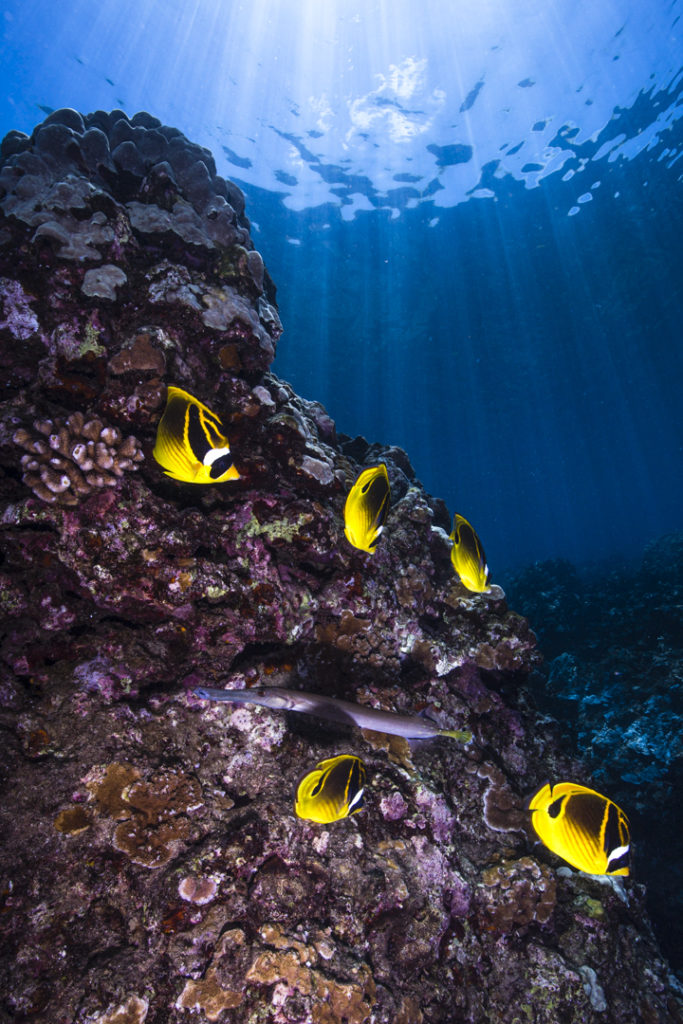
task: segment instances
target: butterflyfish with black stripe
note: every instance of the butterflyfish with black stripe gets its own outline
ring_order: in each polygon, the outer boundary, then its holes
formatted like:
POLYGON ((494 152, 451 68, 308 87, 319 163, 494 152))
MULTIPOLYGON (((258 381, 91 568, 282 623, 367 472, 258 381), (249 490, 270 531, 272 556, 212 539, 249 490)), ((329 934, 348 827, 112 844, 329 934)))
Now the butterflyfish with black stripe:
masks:
POLYGON ((298 785, 295 802, 295 813, 300 818, 322 824, 328 824, 358 812, 363 807, 363 798, 366 779, 366 771, 362 761, 355 755, 340 755, 335 757, 321 761, 314 770, 307 774, 298 785))
POLYGON ((451 560, 454 568, 464 586, 471 591, 480 593, 489 591, 490 574, 482 544, 477 534, 471 525, 462 515, 456 514, 454 518, 453 529, 450 538, 454 544, 451 550, 451 560))
POLYGON ((630 870, 630 828, 626 815, 612 800, 582 785, 571 782, 559 782, 554 785, 546 784, 531 797, 528 805, 534 830, 545 845, 575 868, 586 873, 606 875, 628 875, 630 870))
POLYGON ((240 474, 234 464, 225 430, 220 418, 205 405, 189 393, 177 387, 169 386, 166 406, 158 426, 153 456, 169 477, 186 483, 203 484, 214 484, 238 479, 240 474))
POLYGON ((389 508, 390 488, 386 465, 382 463, 378 466, 368 468, 358 476, 347 497, 344 510, 345 534, 350 544, 360 550, 372 554, 382 532, 389 508))

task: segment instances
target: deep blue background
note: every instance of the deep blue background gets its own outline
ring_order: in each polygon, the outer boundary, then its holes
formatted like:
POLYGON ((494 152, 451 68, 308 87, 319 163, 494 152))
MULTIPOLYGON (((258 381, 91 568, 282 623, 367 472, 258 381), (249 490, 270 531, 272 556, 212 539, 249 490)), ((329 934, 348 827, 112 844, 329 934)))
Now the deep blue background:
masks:
MULTIPOLYGON (((577 186, 550 176, 534 191, 509 177, 484 182, 496 190, 496 199, 478 199, 443 211, 425 203, 393 220, 387 210, 362 211, 347 223, 331 205, 301 212, 288 211, 278 196, 247 186, 248 212, 259 228, 253 234, 275 281, 285 327, 274 369, 306 397, 323 401, 343 432, 405 446, 425 487, 472 520, 482 537, 493 573, 535 559, 562 556, 581 563, 617 557, 638 558, 648 539, 683 526, 683 202, 680 175, 645 152, 630 161, 595 160, 583 172, 586 190, 601 181, 578 215, 568 216, 577 186)), ((633 130, 653 116, 653 97, 618 117, 633 130)), ((588 157, 599 149, 600 140, 586 148, 588 157)))

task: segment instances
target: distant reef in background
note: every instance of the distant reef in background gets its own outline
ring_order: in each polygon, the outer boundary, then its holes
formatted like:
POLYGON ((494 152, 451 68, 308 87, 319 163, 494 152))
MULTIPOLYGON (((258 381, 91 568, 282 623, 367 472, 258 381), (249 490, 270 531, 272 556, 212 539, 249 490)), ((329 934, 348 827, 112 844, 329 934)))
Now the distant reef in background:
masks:
POLYGON ((545 660, 530 675, 529 686, 539 709, 556 717, 573 749, 588 760, 596 783, 628 810, 636 840, 636 875, 648 884, 648 904, 663 946, 678 971, 683 970, 683 834, 679 813, 683 802, 683 532, 674 532, 647 544, 640 567, 612 564, 582 568, 562 560, 541 561, 507 577, 504 581, 508 601, 527 617, 535 632, 545 660))
POLYGON ((281 329, 274 287, 255 248, 239 188, 217 176, 211 154, 149 115, 58 110, 28 136, 12 131, 0 146, 0 568, 1 878, 0 1021, 98 1024, 179 1024, 192 1020, 330 1024, 407 1024, 531 1020, 538 1024, 672 1024, 683 1021, 683 999, 651 929, 642 882, 577 874, 534 840, 524 799, 549 778, 590 782, 587 768, 563 749, 555 723, 530 708, 525 684, 539 660, 535 636, 498 587, 483 595, 467 592, 451 570, 447 509, 423 490, 404 451, 341 435, 321 405, 303 400, 269 371, 281 329), (256 683, 302 689, 405 715, 425 710, 445 729, 471 731, 469 743, 445 736, 413 747, 404 739, 260 709, 207 704, 192 694, 196 686, 248 687, 256 683), (165 478, 151 454, 169 383, 184 388, 221 415, 241 479, 200 489, 165 478), (322 827, 293 815, 293 792, 302 775, 336 753, 357 753, 369 775, 361 813, 322 827), (393 502, 375 555, 358 552, 343 537, 344 496, 364 465, 381 461, 388 467, 393 502))

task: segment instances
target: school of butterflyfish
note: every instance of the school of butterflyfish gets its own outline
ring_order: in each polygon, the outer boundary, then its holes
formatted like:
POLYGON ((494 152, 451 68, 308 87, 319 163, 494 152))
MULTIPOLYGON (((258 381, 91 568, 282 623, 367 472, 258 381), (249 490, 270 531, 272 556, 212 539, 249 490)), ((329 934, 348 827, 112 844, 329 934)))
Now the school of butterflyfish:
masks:
MULTIPOLYGON (((612 800, 583 785, 565 780, 542 786, 527 802, 531 826, 543 844, 577 870, 598 875, 629 875, 630 833, 627 816, 612 800)), ((239 479, 223 421, 202 402, 181 388, 169 386, 166 406, 159 422, 153 456, 168 476, 180 482, 209 485, 239 479)), ((243 690, 226 690, 197 687, 193 692, 200 699, 224 702, 257 704, 273 710, 294 711, 416 740, 446 737, 468 744, 473 736, 466 730, 444 730, 424 716, 395 714, 322 695, 272 687, 243 690)), ((342 754, 321 761, 297 783, 293 809, 299 818, 319 824, 329 824, 358 813, 363 807, 368 772, 359 756, 342 754)), ((350 489, 344 505, 344 532, 349 545, 371 556, 375 552, 389 515, 391 492, 386 464, 364 468, 350 489)), ((476 594, 490 591, 490 573, 482 544, 472 525, 461 514, 455 514, 451 535, 451 563, 464 588, 476 594)))

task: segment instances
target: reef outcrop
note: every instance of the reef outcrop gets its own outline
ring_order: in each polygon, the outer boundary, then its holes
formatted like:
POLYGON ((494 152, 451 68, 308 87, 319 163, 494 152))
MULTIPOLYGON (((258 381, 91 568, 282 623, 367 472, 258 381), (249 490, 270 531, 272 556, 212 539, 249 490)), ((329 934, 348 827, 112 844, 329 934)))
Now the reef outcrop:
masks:
POLYGON ((29 137, 11 132, 0 146, 0 609, 0 719, 2 729, 0 1021, 177 1024, 201 1021, 339 1024, 534 1021, 538 1024, 683 1020, 683 1001, 650 931, 641 883, 579 875, 533 841, 523 799, 548 777, 586 776, 561 750, 553 722, 527 709, 519 689, 537 660, 535 637, 498 588, 476 595, 464 589, 450 567, 447 509, 420 487, 406 453, 343 436, 320 405, 303 399, 269 370, 281 330, 272 283, 252 243, 241 192, 218 176, 210 154, 147 114, 53 113, 29 137), (205 703, 192 694, 195 686, 247 687, 257 683, 314 691, 389 711, 429 713, 444 729, 471 731, 468 744, 446 737, 420 743, 258 708, 205 703), (221 415, 240 479, 199 488, 167 479, 151 455, 168 383, 184 388, 221 415), (364 809, 323 827, 294 816, 293 793, 302 774, 337 753, 358 753, 369 772, 364 809), (388 468, 393 500, 377 551, 368 556, 347 544, 343 530, 344 496, 363 465, 383 460, 388 468))

